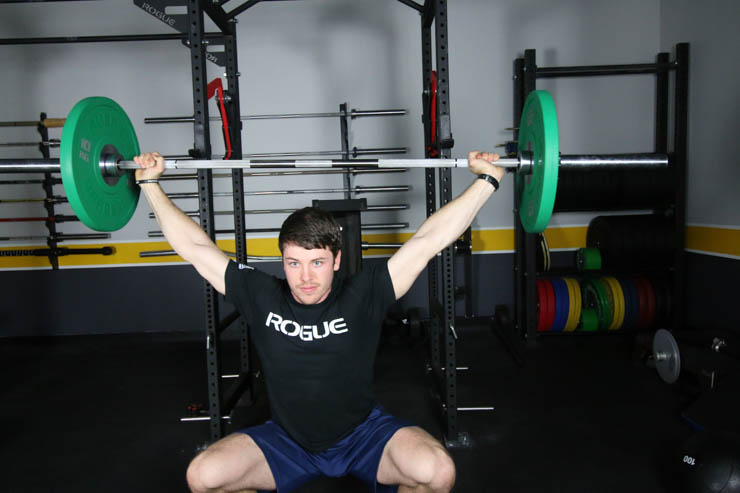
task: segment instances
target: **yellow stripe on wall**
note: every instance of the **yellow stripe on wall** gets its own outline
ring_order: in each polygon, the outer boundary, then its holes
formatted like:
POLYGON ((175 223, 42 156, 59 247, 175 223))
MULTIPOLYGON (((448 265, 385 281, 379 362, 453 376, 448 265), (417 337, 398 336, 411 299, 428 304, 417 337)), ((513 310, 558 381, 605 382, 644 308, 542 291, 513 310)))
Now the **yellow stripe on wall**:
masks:
POLYGON ((740 229, 735 229, 709 226, 689 225, 686 229, 686 249, 695 251, 740 257, 740 229))
MULTIPOLYGON (((178 256, 174 255, 141 258, 138 254, 145 251, 172 250, 166 241, 152 241, 150 242, 133 242, 74 245, 65 248, 100 248, 111 245, 114 249, 114 253, 108 256, 98 255, 69 255, 59 257, 59 267, 92 267, 180 263, 184 261, 178 256)), ((686 227, 686 249, 711 254, 740 257, 740 229, 721 227, 691 225, 686 227)), ((514 229, 485 229, 472 231, 473 251, 480 253, 511 252, 514 248, 514 229)), ((584 247, 586 243, 587 226, 569 226, 546 229, 545 234, 550 249, 574 249, 584 247)), ((46 269, 51 267, 47 257, 16 257, 0 255, 0 269, 46 269)), ((277 238, 248 238, 247 249, 250 256, 280 256, 277 238)), ((362 240, 371 243, 403 243, 411 237, 412 233, 363 234, 362 240)), ((373 249, 364 251, 364 255, 369 257, 394 254, 395 249, 373 249)), ((236 247, 233 239, 224 239, 217 242, 221 249, 232 253, 236 247)), ((3 247, 0 251, 47 248, 43 245, 3 247)))
POLYGON ((567 227, 549 228, 544 231, 549 249, 569 249, 582 248, 586 246, 587 226, 571 226, 567 227))

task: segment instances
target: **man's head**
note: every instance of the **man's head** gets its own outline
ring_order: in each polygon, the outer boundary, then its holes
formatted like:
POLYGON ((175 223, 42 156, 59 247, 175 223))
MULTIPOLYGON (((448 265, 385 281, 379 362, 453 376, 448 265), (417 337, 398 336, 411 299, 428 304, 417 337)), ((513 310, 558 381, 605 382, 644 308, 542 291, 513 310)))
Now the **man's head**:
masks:
POLYGON ((341 256, 341 230, 331 214, 316 208, 308 207, 292 213, 283 223, 279 236, 279 245, 283 258, 284 271, 292 294, 296 301, 305 304, 315 304, 325 300, 331 289, 334 272, 339 269, 341 256))

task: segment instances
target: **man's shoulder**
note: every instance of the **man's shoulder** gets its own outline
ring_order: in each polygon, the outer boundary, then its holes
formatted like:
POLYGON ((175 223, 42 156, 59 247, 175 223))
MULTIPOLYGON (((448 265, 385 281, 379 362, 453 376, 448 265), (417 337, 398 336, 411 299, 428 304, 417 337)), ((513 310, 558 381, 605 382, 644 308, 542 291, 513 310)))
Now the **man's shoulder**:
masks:
POLYGON ((356 287, 367 286, 373 289, 377 283, 389 277, 387 263, 387 259, 383 259, 382 261, 376 261, 363 265, 362 270, 348 277, 344 283, 344 287, 356 287))
POLYGON ((279 286, 282 282, 281 279, 273 275, 247 264, 231 261, 227 269, 226 276, 227 283, 234 282, 253 284, 258 282, 261 289, 266 288, 271 285, 279 286))

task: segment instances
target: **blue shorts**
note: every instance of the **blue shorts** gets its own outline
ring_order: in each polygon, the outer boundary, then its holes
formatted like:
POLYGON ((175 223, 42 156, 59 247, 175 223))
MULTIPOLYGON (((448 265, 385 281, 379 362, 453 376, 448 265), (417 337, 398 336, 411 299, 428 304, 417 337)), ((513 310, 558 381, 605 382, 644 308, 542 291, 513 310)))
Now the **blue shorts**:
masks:
POLYGON ((380 493, 396 493, 397 487, 377 483, 377 472, 385 445, 399 428, 413 425, 386 413, 380 406, 376 406, 364 421, 347 436, 326 450, 316 453, 309 452, 290 438, 282 427, 272 421, 268 421, 264 424, 240 431, 249 435, 262 450, 275 480, 278 493, 287 493, 312 480, 322 476, 339 477, 350 475, 357 477, 369 487, 369 491, 380 493))

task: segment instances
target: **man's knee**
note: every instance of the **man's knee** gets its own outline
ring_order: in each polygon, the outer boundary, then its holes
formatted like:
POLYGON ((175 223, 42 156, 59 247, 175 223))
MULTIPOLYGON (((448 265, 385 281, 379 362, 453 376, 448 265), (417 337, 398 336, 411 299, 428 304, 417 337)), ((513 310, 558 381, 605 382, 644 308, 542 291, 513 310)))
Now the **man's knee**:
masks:
POLYGON ((435 446, 430 448, 430 452, 425 464, 426 476, 422 482, 427 484, 433 491, 450 491, 454 485, 456 476, 456 470, 453 460, 444 448, 435 446))
POLYGON ((440 447, 436 453, 435 464, 435 473, 432 485, 433 488, 445 491, 451 490, 455 483, 456 475, 456 470, 454 462, 446 450, 440 447))
POLYGON ((209 453, 204 452, 195 457, 190 463, 186 473, 186 477, 188 485, 193 493, 205 493, 219 488, 223 486, 223 478, 219 471, 219 466, 209 453))
POLYGON ((194 493, 204 493, 226 489, 237 491, 259 489, 275 489, 275 482, 269 467, 262 452, 250 436, 240 433, 235 433, 213 444, 191 461, 186 473, 187 484, 194 493))
POLYGON ((453 461, 445 449, 440 446, 429 446, 422 452, 417 452, 415 461, 410 466, 407 470, 408 477, 412 480, 414 484, 423 485, 433 491, 448 491, 454 486, 456 474, 455 466, 453 461))

